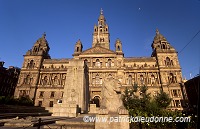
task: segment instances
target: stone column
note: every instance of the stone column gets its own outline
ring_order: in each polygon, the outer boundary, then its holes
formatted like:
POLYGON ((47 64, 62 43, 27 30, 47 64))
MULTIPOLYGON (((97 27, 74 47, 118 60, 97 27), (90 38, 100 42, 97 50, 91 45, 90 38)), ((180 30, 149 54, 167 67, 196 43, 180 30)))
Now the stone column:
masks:
POLYGON ((64 92, 63 99, 62 103, 54 104, 53 109, 53 116, 63 116, 72 117, 76 117, 78 113, 85 112, 87 112, 88 99, 87 95, 88 91, 85 90, 89 90, 88 89, 86 85, 88 80, 86 80, 85 69, 84 65, 84 61, 76 60, 71 60, 70 63, 69 61, 68 72, 66 76, 66 80, 64 88, 64 92))

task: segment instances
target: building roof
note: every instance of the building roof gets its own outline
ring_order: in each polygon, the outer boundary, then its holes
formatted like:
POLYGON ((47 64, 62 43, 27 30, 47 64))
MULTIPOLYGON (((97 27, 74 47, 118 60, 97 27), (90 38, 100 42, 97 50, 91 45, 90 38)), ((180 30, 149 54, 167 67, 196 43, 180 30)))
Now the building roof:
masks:
POLYGON ((63 58, 61 59, 44 59, 44 63, 49 63, 51 64, 56 63, 54 64, 61 63, 67 63, 72 59, 70 58, 63 58))
POLYGON ((155 57, 125 57, 124 60, 126 62, 155 62, 156 61, 155 57))

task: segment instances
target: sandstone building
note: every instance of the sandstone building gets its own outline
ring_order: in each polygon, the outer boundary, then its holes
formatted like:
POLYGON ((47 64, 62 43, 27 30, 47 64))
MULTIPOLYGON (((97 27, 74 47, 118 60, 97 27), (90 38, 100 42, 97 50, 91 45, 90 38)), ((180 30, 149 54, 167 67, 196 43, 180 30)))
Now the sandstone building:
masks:
POLYGON ((16 67, 10 66, 9 68, 5 68, 4 66, 4 62, 2 61, 0 61, 0 96, 13 96, 15 91, 15 89, 17 85, 18 78, 20 73, 20 69, 16 67))
MULTIPOLYGON (((49 52, 50 48, 45 34, 37 40, 31 50, 28 50, 24 56, 24 60, 17 86, 15 93, 15 97, 28 96, 34 99, 36 106, 52 107, 57 101, 62 99, 65 85, 69 82, 68 80, 70 75, 68 73, 70 61, 77 60, 84 62, 88 68, 88 73, 89 83, 88 81, 90 101, 94 100, 98 107, 101 103, 101 88, 104 78, 111 77, 118 79, 122 85, 122 92, 127 87, 131 87, 135 83, 139 85, 139 86, 144 85, 148 86, 148 90, 153 97, 159 92, 161 88, 170 95, 173 100, 169 108, 181 110, 182 92, 179 83, 182 83, 182 74, 176 50, 158 30, 156 30, 156 34, 151 45, 152 49, 152 55, 149 57, 124 57, 124 53, 120 39, 116 39, 115 44, 115 50, 110 50, 110 38, 109 27, 103 14, 102 9, 98 20, 98 24, 94 26, 93 39, 91 48, 83 50, 83 44, 79 39, 76 43, 72 59, 51 59, 49 52)), ((79 81, 77 77, 74 81, 79 81)))

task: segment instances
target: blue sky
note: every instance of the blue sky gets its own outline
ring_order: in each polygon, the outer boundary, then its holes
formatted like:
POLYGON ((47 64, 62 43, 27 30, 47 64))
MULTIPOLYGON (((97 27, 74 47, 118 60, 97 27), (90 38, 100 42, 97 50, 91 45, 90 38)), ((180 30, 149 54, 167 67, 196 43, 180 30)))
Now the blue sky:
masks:
MULTIPOLYGON (((5 66, 14 66, 21 67, 23 62, 23 56, 29 48, 31 49, 36 40, 42 36, 43 32, 46 32, 47 36, 46 37, 50 46, 50 54, 52 58, 71 58, 74 50, 74 45, 79 38, 82 42, 84 51, 92 46, 92 36, 94 24, 97 24, 97 20, 99 16, 101 7, 103 9, 109 28, 111 44, 111 49, 114 49, 114 41, 118 38, 122 41, 125 57, 133 57, 150 56, 152 51, 151 46, 155 33, 157 27, 162 35, 163 34, 175 49, 179 52, 192 38, 200 29, 200 0, 167 0, 163 1, 159 0, 17 0, 0 0, 0 60, 5 62, 5 66)), ((190 78, 190 74, 194 76, 199 73, 200 61, 200 33, 194 39, 179 55, 179 59, 182 70, 183 77, 190 78)))

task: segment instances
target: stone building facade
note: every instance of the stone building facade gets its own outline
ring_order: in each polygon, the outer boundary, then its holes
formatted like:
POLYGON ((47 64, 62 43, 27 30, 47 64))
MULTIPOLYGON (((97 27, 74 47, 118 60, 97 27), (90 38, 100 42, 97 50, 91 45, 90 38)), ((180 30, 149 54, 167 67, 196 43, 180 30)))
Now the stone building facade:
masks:
POLYGON ((5 68, 4 66, 4 62, 2 61, 0 61, 0 96, 13 96, 15 91, 15 89, 17 85, 18 78, 20 73, 20 68, 15 67, 11 66, 9 68, 5 68))
POLYGON ((24 60, 15 94, 17 97, 26 95, 34 98, 36 106, 52 107, 57 101, 63 97, 63 89, 67 82, 68 66, 70 60, 79 60, 85 62, 88 68, 89 88, 89 92, 90 100, 94 100, 98 107, 101 103, 101 87, 105 78, 108 77, 112 77, 119 80, 122 86, 122 92, 126 87, 130 88, 135 82, 139 86, 145 85, 148 86, 148 90, 151 94, 153 96, 157 95, 161 88, 170 95, 173 99, 170 106, 171 109, 176 109, 181 110, 181 100, 183 99, 180 84, 182 81, 182 76, 181 69, 178 58, 177 52, 174 48, 161 33, 157 30, 151 46, 152 48, 152 55, 149 57, 124 57, 124 53, 122 47, 122 43, 119 38, 115 40, 115 50, 110 50, 110 38, 109 27, 103 14, 102 9, 96 26, 94 26, 93 39, 91 48, 83 50, 83 45, 79 39, 76 43, 72 59, 52 59, 48 53, 50 49, 45 34, 37 40, 33 47, 24 56, 24 60))

